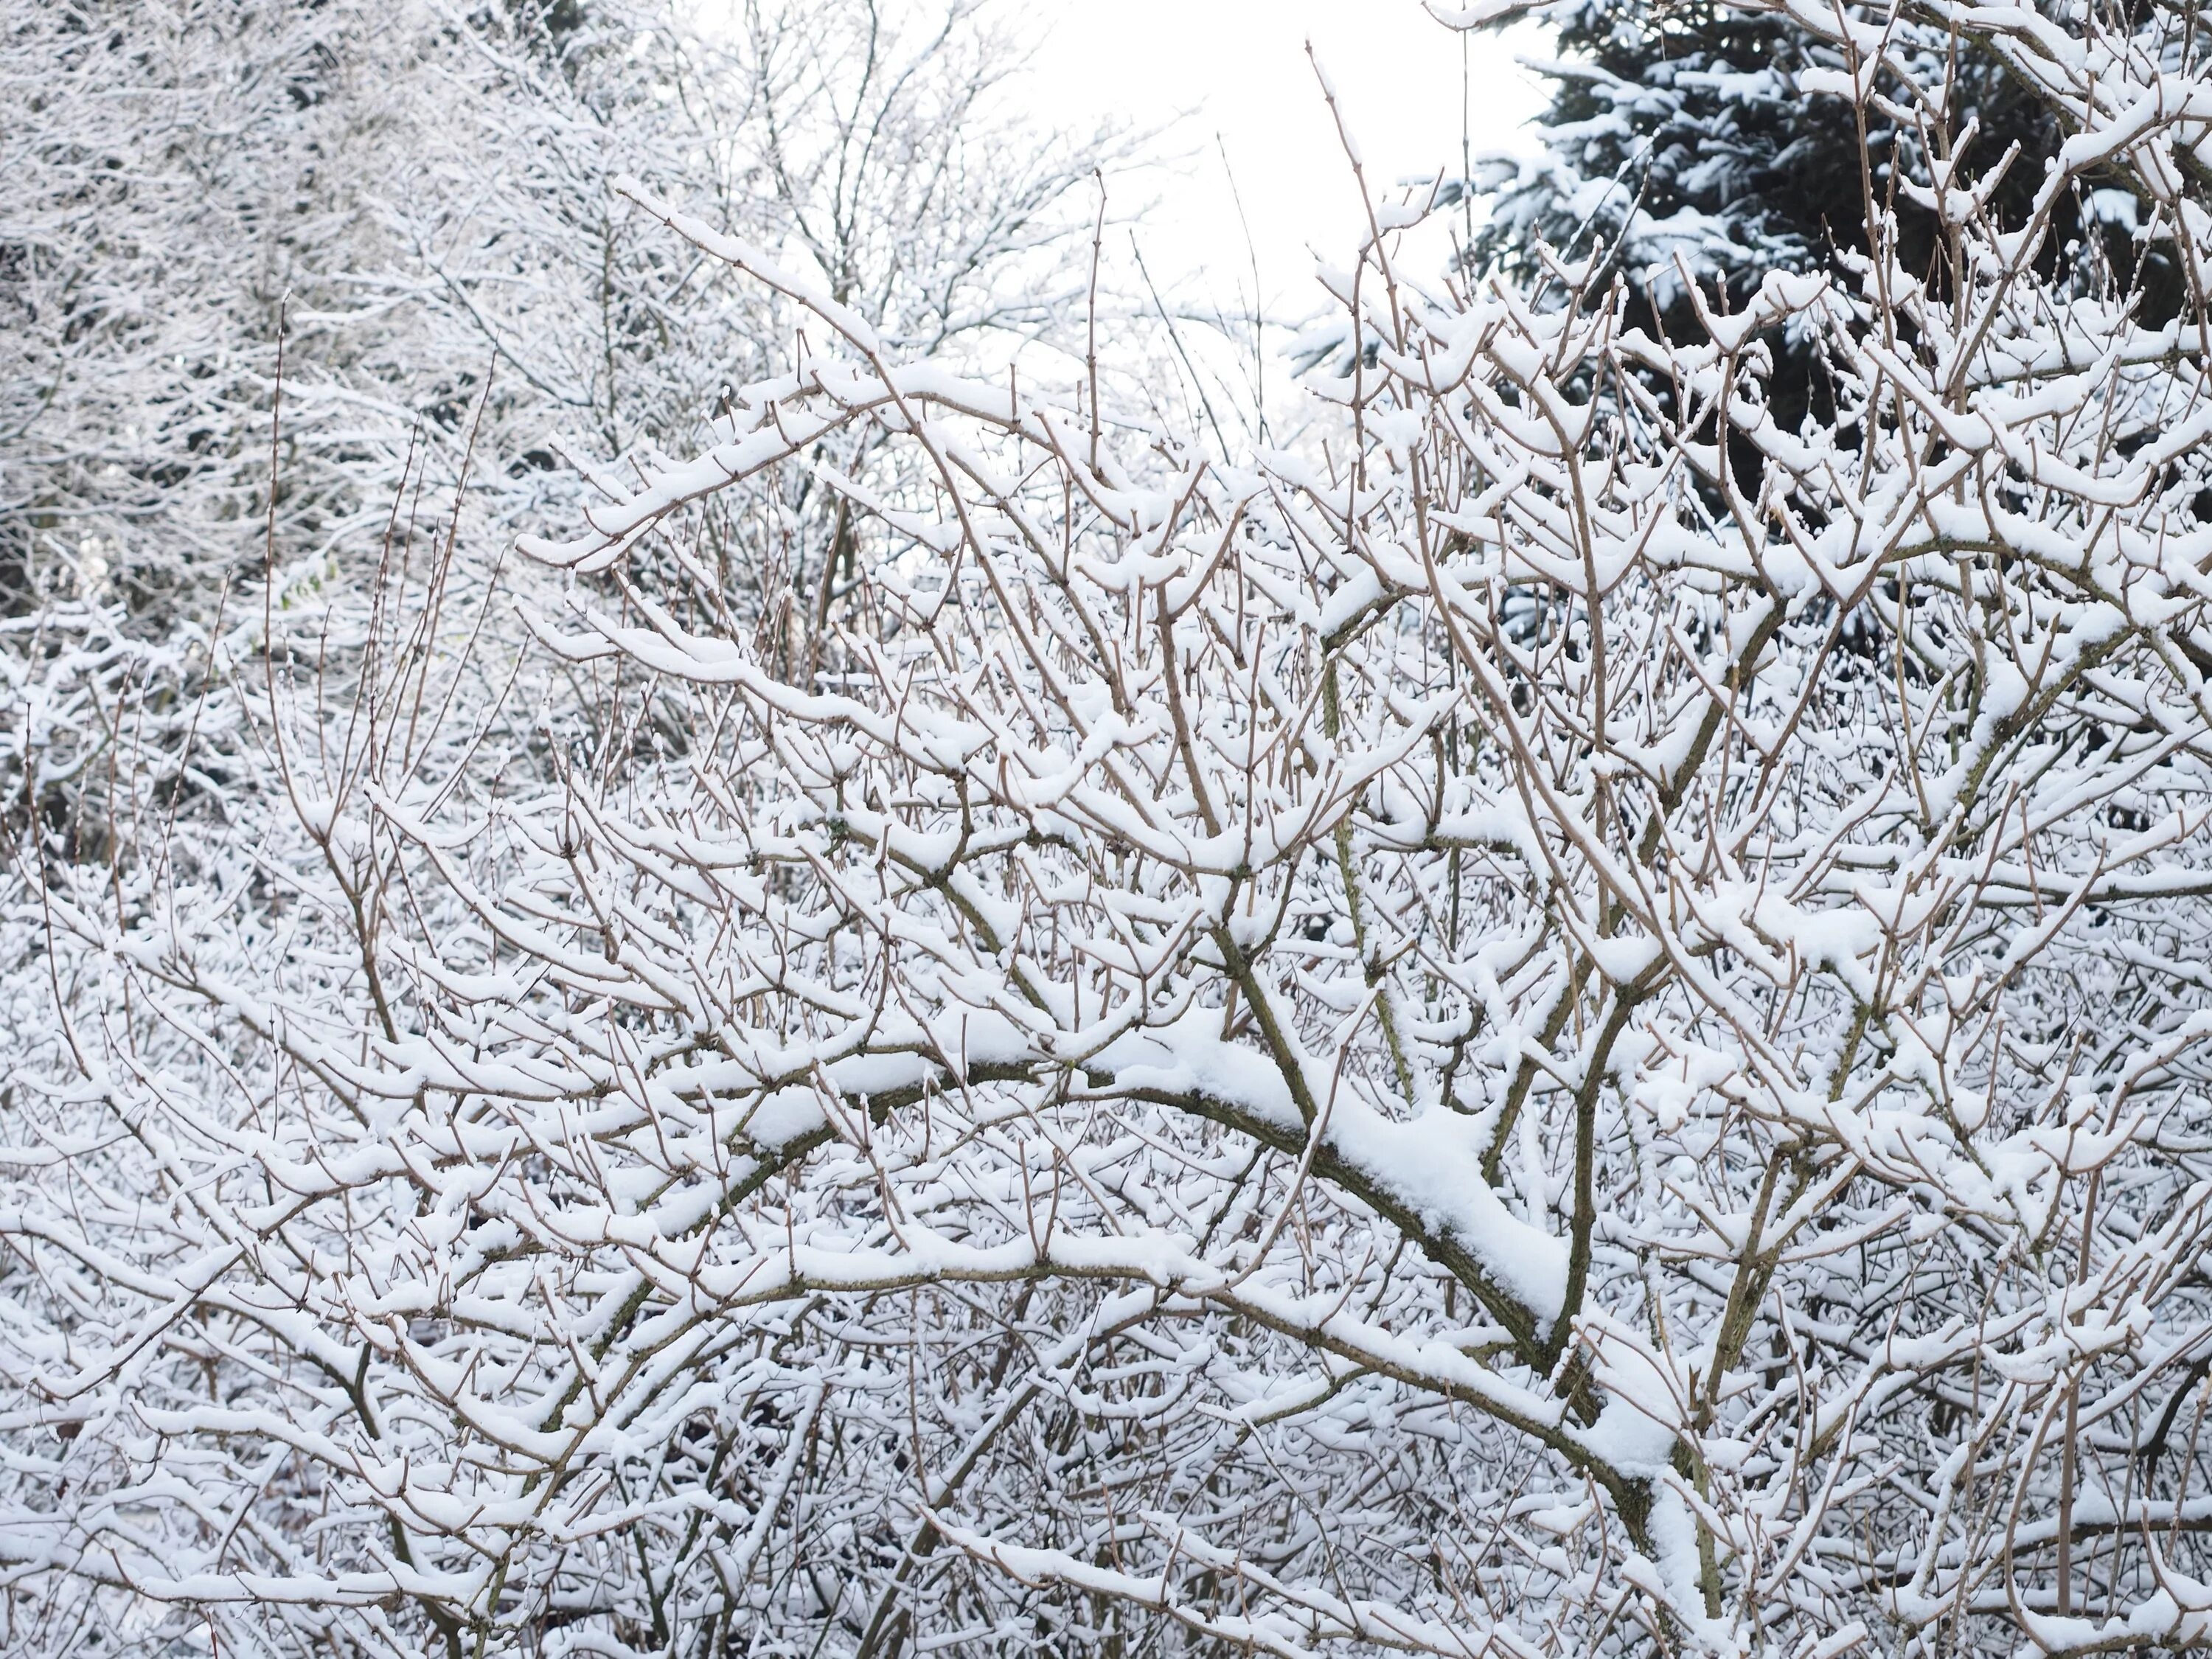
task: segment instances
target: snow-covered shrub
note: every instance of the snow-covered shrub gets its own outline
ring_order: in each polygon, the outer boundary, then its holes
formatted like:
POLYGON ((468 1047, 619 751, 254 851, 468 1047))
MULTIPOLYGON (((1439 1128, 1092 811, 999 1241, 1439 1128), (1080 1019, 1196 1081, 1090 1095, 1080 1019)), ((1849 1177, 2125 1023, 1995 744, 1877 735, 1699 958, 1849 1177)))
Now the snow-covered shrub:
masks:
MULTIPOLYGON (((2200 1426, 2212 1356, 2208 622, 2204 307, 2150 325, 2120 293, 2040 276, 2054 206, 2085 173, 2129 179, 2142 228, 2194 271, 2212 251, 2209 82, 2181 21, 1926 4, 1915 15, 1977 35, 2072 133, 2021 217, 2002 222, 1920 55, 1889 64, 1938 173, 1899 182, 1954 229, 1941 283, 1900 262, 1870 202, 1871 252, 1704 305, 1701 339, 1654 341, 1585 263, 1470 291, 1425 282, 1380 234, 1338 284, 1358 353, 1313 454, 1208 455, 1190 434, 903 356, 811 275, 639 193, 677 238, 808 315, 787 366, 736 395, 714 446, 618 481, 571 538, 534 541, 525 638, 447 538, 392 544, 363 615, 265 635, 238 682, 263 761, 265 839, 198 865, 52 863, 39 912, 72 1068, 23 1090, 9 1123, 0 1385, 13 1650, 216 1641, 222 1652, 1056 1654, 2077 1652, 2202 1645, 2212 1633, 2200 1426), (842 502, 840 579, 797 636, 735 608, 699 531, 709 503, 797 469, 842 502), (1768 411, 1766 331, 1816 340, 1830 394, 1787 430, 1768 411), (890 458, 864 480, 819 459, 855 434, 890 458)), ((1847 69, 1807 95, 1872 96, 1886 17, 1790 0, 1847 69)))

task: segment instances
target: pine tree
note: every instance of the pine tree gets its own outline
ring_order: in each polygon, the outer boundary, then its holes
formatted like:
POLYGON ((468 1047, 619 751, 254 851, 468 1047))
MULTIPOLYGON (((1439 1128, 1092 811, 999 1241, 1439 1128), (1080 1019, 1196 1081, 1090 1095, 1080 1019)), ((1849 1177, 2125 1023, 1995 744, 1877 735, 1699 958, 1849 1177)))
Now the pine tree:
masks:
POLYGON ((1542 123, 1542 156, 1501 192, 1480 245, 1492 257, 1523 264, 1538 237, 1570 258, 1595 252, 1638 273, 1681 255, 1695 274, 1753 281, 1763 267, 1802 268, 1819 261, 1826 225, 1859 217, 1860 188, 1850 110, 1838 102, 1802 100, 1795 83, 1810 53, 1785 20, 1704 6, 1572 3, 1554 9, 1559 58, 1547 67, 1556 88, 1542 123))
MULTIPOLYGON (((1870 223, 1893 222, 1901 264, 1942 281, 1941 223, 1899 180, 1923 176, 1928 163, 1923 115, 1888 78, 1864 117, 1845 94, 1850 66, 1787 16, 1699 0, 1563 0, 1538 14, 1554 32, 1559 56, 1545 68, 1555 87, 1534 160, 1491 161, 1469 185, 1491 204, 1469 252, 1476 268, 1535 274, 1539 244, 1571 260, 1594 258, 1631 285, 1631 322, 1673 341, 1702 335, 1684 276, 1731 308, 1742 305, 1767 271, 1828 270, 1838 252, 1865 252, 1870 223)), ((1946 87, 1946 132, 1972 135, 1966 158, 1979 170, 2016 144, 2020 151, 1990 202, 2000 224, 2018 221, 2064 136, 2056 115, 2004 70, 1983 41, 1897 21, 1923 84, 1946 87)), ((2145 320, 2168 319, 2180 307, 2182 284, 2168 258, 2135 241, 2138 214, 2124 190, 2081 191, 2049 240, 2041 275, 2070 260, 2084 291, 2142 287, 2145 320)), ((1816 373, 1804 343, 1778 340, 1777 411, 1794 423, 1815 391, 1816 373)))

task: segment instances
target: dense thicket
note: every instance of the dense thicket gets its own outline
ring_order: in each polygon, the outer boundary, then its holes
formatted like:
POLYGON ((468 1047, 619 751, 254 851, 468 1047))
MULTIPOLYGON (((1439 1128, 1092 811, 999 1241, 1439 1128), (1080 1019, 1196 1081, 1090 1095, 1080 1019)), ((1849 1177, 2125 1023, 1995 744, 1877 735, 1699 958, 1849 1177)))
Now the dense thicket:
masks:
MULTIPOLYGON (((1333 289, 1363 350, 1310 383, 1311 446, 1233 458, 1115 388, 1141 346, 1087 301, 1088 227, 1041 245, 997 173, 967 172, 963 58, 927 43, 881 80, 865 8, 744 18, 732 88, 915 88, 898 118, 732 125, 764 220, 631 181, 598 198, 657 319, 710 290, 751 374, 690 441, 586 431, 582 496, 517 538, 478 493, 411 465, 362 552, 310 583, 287 544, 285 416, 273 409, 275 528, 225 629, 153 635, 46 603, 19 635, 16 760, 90 811, 28 814, 4 915, 9 1070, 0 1089, 0 1636, 8 1651, 403 1655, 1600 1655, 2086 1654, 2210 1644, 2212 1085, 2212 531, 2206 528, 2212 82, 2195 12, 1787 0, 1803 100, 1896 134, 1858 242, 1681 293, 1665 320, 1626 262, 1530 241, 1522 267, 1409 269, 1420 200, 1386 204, 1333 289), (2008 173, 1962 140, 1970 52, 2063 137, 2008 173), (2120 190, 2189 301, 2152 305, 2130 264, 2064 246, 2089 190, 2120 190), (842 134, 914 157, 921 233, 864 237, 842 134), (1061 376, 927 353, 967 317, 1060 338, 1061 376), (1778 340, 1820 367, 1826 396, 1784 409, 1778 340)), ((517 325, 498 349, 547 380, 562 344, 517 325)))

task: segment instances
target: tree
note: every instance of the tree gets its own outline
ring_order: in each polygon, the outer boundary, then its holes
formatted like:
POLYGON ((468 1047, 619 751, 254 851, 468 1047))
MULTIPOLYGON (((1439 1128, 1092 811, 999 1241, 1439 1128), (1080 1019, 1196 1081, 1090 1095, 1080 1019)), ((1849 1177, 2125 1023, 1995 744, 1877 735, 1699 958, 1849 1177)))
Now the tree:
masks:
MULTIPOLYGON (((529 7, 499 8, 463 22, 424 5, 254 5, 222 0, 150 6, 76 3, 9 9, 4 40, 9 155, 0 188, 11 410, 0 441, 10 611, 76 598, 125 607, 141 635, 212 617, 226 583, 258 568, 269 529, 285 558, 319 574, 373 550, 410 456, 434 455, 450 482, 495 351, 479 336, 483 301, 450 268, 474 252, 465 233, 511 244, 505 282, 531 295, 493 308, 580 343, 581 310, 556 311, 589 180, 568 177, 559 255, 528 240, 542 154, 574 161, 579 132, 623 91, 638 106, 654 64, 611 59, 572 38, 571 58, 604 67, 563 78, 529 7), (286 489, 272 526, 264 522, 270 395, 280 356, 292 387, 286 489), (416 186, 452 171, 464 149, 474 168, 465 219, 449 190, 426 212, 416 186)), ((536 443, 556 400, 507 365, 490 421, 490 479, 536 443)), ((501 508, 524 511, 547 475, 523 466, 501 508)), ((638 123, 631 170, 661 176, 638 159, 669 135, 638 123)), ((610 365, 637 352, 611 340, 596 361, 610 365)))
MULTIPOLYGON (((185 787, 178 744, 208 739, 195 720, 157 721, 173 747, 129 757, 105 710, 126 697, 164 706, 202 686, 273 557, 276 608, 311 618, 343 609, 429 499, 451 492, 465 580, 481 586, 511 536, 577 513, 602 479, 708 438, 731 387, 763 374, 795 321, 787 307, 659 234, 611 186, 629 176, 727 228, 775 243, 789 237, 864 281, 851 298, 909 351, 963 362, 1033 337, 1076 287, 1085 217, 1062 203, 1122 141, 1013 134, 992 100, 1018 47, 973 0, 907 9, 898 27, 856 0, 801 0, 753 9, 743 36, 695 30, 686 9, 654 0, 514 1, 460 13, 426 3, 258 6, 223 0, 152 6, 77 3, 0 9, 0 128, 13 148, 0 179, 0 577, 6 677, 0 827, 39 822, 86 856, 102 856, 131 794, 112 769, 141 764, 185 787)), ((772 501, 728 492, 696 562, 662 574, 712 569, 714 605, 785 639, 802 641, 835 586, 787 556, 794 545, 852 557, 834 502, 801 475, 772 501), (732 536, 732 523, 765 521, 781 534, 732 536)), ((875 464, 866 447, 817 459, 857 479, 875 464)))
MULTIPOLYGON (((1492 160, 1468 186, 1486 196, 1490 211, 1468 248, 1477 267, 1510 267, 1526 279, 1540 272, 1539 242, 1571 259, 1595 258, 1628 276, 1648 330, 1694 340, 1702 326, 1687 285, 1702 283, 1741 308, 1771 270, 1825 270, 1838 251, 1866 252, 1872 222, 1894 215, 1899 264, 1924 280, 1945 280, 1944 228, 1910 186, 1931 171, 1913 91, 1938 85, 1949 102, 1940 132, 1990 179, 1993 209, 2008 221, 2026 216, 2067 131, 2055 111, 2008 70, 1984 37, 1940 17, 1899 17, 1869 97, 1857 100, 1832 94, 1846 55, 1785 8, 1680 3, 1615 4, 1566 3, 1504 9, 1506 15, 1532 15, 1549 30, 1559 55, 1546 67, 1556 87, 1534 158, 1492 160), (1996 163, 2016 145, 2020 158, 2008 168, 1996 163)), ((2124 179, 2084 168, 2042 247, 2040 275, 2069 274, 2088 290, 2110 283, 2136 290, 2147 321, 2170 320, 2185 300, 2184 279, 2155 243, 2142 244, 2124 179)), ((1811 340, 1771 339, 1778 363, 1769 390, 1786 425, 1825 390, 1811 340)))
MULTIPOLYGON (((2212 536, 2199 522, 2212 337, 2045 261, 2082 178, 2122 177, 2185 272, 2212 246, 2197 37, 2165 11, 2039 20, 1936 4, 2069 133, 2017 219, 1971 162, 1898 183, 1954 231, 1929 282, 1887 213, 1826 272, 1772 271, 1738 307, 1692 289, 1701 338, 1641 330, 1624 276, 1555 258, 1538 284, 1419 283, 1378 235, 1340 284, 1355 353, 1326 454, 1225 464, 1176 431, 1023 384, 905 360, 823 279, 639 189, 639 208, 811 319, 783 368, 734 396, 723 434, 525 551, 592 580, 536 592, 530 641, 474 623, 441 555, 395 543, 349 643, 269 637, 236 694, 289 804, 257 848, 49 868, 36 910, 69 1066, 26 1074, 12 1142, 0 1388, 14 1649, 59 1651, 78 1619, 181 1643, 180 1607, 233 1651, 644 1653, 1624 1652, 2087 1652, 2208 1642, 2201 1387, 2212 1364, 2204 986, 2212 536), (664 568, 689 556, 707 502, 863 432, 902 459, 866 482, 815 472, 870 528, 846 600, 802 665, 664 568), (1817 340, 1835 399, 1784 426, 1770 398, 1775 329, 1817 340)), ((1887 17, 1791 2, 1858 99, 1893 80, 1922 156, 1945 156, 1956 101, 1887 17)))
POLYGON ((472 422, 481 443, 470 508, 491 520, 538 529, 581 501, 548 434, 612 466, 700 440, 728 386, 766 370, 732 342, 774 341, 788 325, 707 264, 639 233, 611 181, 632 176, 727 228, 772 243, 794 234, 866 285, 852 300, 915 350, 953 354, 988 331, 1030 330, 1070 280, 1053 262, 1079 218, 1056 210, 1097 158, 1061 140, 994 144, 988 98, 1014 50, 972 0, 915 10, 902 31, 860 3, 758 6, 737 41, 696 31, 685 8, 656 0, 499 3, 459 15, 430 3, 269 5, 211 0, 152 6, 77 1, 10 8, 1 41, 9 154, 0 180, 0 302, 9 319, 0 424, 0 572, 17 615, 54 596, 118 601, 157 628, 182 612, 206 623, 226 582, 259 566, 270 404, 283 325, 290 425, 276 538, 288 562, 373 564, 392 495, 424 453, 447 484, 460 476, 472 422))

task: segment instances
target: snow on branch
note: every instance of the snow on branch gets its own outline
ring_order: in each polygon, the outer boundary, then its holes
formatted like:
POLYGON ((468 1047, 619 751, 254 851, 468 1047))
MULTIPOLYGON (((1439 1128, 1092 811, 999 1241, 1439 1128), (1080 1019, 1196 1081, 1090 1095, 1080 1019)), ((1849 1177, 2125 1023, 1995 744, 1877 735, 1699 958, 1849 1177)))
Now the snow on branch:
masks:
POLYGON ((527 629, 501 629, 497 596, 390 565, 349 654, 291 653, 240 706, 292 801, 252 850, 185 884, 133 867, 42 877, 36 916, 71 1059, 10 1121, 0 1410, 21 1468, 0 1542, 10 1573, 207 1609, 271 1651, 825 1652, 1698 1653, 1828 1659, 1855 1650, 2085 1653, 2212 1640, 2199 1431, 2211 1361, 2212 544, 2203 342, 2047 255, 2056 191, 2124 173, 2192 268, 2212 249, 2196 153, 2212 95, 2179 24, 1930 4, 1911 17, 1985 38, 2074 125, 2025 221, 2002 219, 1937 83, 1872 11, 1788 3, 1799 27, 1889 66, 1851 96, 1914 96, 1939 171, 1905 179, 1954 231, 1939 269, 1908 268, 1893 237, 1730 299, 1683 264, 1696 337, 1654 338, 1598 261, 1551 258, 1540 281, 1407 281, 1382 233, 1338 285, 1351 352, 1312 442, 1227 461, 1151 416, 908 358, 819 282, 636 191, 669 235, 774 289, 814 326, 690 459, 647 459, 565 537, 534 540, 527 629), (805 478, 819 574, 795 632, 732 605, 714 536, 787 533, 798 515, 712 518, 765 477, 805 478), (1769 394, 1778 339, 1813 343, 1824 392, 1785 424, 1769 394))

